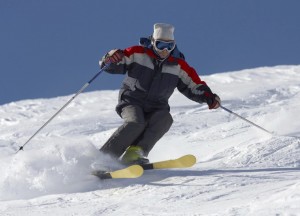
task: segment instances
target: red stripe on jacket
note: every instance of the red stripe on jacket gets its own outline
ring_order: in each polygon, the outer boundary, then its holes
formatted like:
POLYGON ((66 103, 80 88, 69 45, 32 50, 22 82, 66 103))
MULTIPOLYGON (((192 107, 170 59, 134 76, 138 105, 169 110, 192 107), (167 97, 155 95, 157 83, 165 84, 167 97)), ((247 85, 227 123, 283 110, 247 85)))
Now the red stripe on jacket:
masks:
MULTIPOLYGON (((172 62, 176 62, 177 61, 180 66, 188 75, 192 80, 194 83, 199 84, 208 85, 203 81, 202 81, 197 73, 193 67, 189 66, 185 60, 176 58, 171 56, 169 58, 168 56, 168 61, 172 62)), ((128 57, 129 57, 135 53, 141 53, 141 54, 145 53, 152 58, 158 59, 158 58, 154 52, 150 49, 148 49, 142 46, 131 46, 133 47, 126 48, 124 51, 125 56, 128 57)))

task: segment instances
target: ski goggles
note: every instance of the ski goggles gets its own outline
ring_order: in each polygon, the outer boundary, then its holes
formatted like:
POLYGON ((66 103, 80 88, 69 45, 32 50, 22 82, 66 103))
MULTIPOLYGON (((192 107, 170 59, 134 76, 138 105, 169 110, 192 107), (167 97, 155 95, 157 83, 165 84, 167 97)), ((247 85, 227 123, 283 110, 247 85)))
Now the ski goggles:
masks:
POLYGON ((155 40, 154 43, 155 48, 161 51, 165 50, 166 48, 168 51, 172 51, 175 47, 175 41, 170 41, 166 42, 168 41, 155 40))

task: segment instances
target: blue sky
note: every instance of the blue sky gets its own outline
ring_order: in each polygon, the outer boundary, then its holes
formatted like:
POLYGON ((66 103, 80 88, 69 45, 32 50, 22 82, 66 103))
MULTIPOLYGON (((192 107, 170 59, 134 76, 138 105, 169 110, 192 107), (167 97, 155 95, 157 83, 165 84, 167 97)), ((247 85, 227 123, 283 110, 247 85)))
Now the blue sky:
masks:
MULTIPOLYGON (((108 51, 113 48, 124 48, 138 44, 139 37, 151 35, 155 22, 166 22, 175 25, 175 38, 179 48, 185 55, 188 63, 196 69, 199 75, 203 75, 263 66, 300 64, 300 1, 296 0, 192 0, 188 1, 160 0, 143 1, 139 0, 111 0, 107 1, 93 0, 0 0, 0 104, 25 99, 57 97, 74 93, 99 71, 98 60, 108 51)), ((103 74, 86 90, 118 89, 123 78, 121 75, 113 75, 103 74)))

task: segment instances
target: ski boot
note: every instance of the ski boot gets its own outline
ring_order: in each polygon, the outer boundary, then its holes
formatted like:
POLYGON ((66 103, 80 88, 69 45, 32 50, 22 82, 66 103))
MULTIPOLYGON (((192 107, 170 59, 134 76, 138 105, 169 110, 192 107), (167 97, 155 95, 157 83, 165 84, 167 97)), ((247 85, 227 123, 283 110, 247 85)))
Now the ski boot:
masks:
POLYGON ((138 146, 129 146, 121 159, 121 162, 126 165, 131 165, 136 164, 140 165, 149 163, 149 161, 144 154, 144 152, 142 148, 138 146))

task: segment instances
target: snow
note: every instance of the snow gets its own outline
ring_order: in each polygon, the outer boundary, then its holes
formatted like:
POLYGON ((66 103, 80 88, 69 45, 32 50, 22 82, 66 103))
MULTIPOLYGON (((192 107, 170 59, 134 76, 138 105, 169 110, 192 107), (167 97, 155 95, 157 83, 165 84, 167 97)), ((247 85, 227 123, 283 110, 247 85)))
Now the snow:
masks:
POLYGON ((223 106, 248 119, 274 133, 270 135, 221 109, 209 111, 204 103, 200 105, 187 99, 176 90, 170 101, 174 123, 171 129, 157 144, 148 157, 153 161, 175 158, 192 152, 197 158, 197 164, 191 168, 183 169, 147 171, 143 176, 137 179, 100 181, 90 174, 91 170, 104 166, 121 167, 108 157, 97 151, 122 122, 114 110, 117 101, 118 91, 98 91, 80 94, 67 108, 24 147, 25 151, 15 152, 56 112, 69 100, 71 96, 53 98, 18 101, 0 106, 0 215, 158 215, 300 215, 300 123, 299 119, 300 95, 300 66, 277 66, 250 69, 234 72, 220 73, 202 77, 222 99, 223 106))

